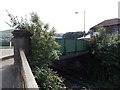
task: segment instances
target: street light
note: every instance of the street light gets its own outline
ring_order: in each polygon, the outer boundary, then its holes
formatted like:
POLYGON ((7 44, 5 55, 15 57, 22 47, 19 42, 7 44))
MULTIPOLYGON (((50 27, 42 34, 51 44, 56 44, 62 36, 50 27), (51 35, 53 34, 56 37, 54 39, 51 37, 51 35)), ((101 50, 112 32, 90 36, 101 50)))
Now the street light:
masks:
MULTIPOLYGON (((85 9, 84 11, 84 38, 85 36, 85 9)), ((75 12, 75 14, 78 14, 80 12, 75 12)))
MULTIPOLYGON (((85 9, 84 11, 84 36, 83 34, 85 40, 85 9)), ((85 44, 83 39, 83 41, 83 49, 84 51, 84 46, 85 44)), ((75 14, 78 14, 80 12, 75 12, 75 14)))

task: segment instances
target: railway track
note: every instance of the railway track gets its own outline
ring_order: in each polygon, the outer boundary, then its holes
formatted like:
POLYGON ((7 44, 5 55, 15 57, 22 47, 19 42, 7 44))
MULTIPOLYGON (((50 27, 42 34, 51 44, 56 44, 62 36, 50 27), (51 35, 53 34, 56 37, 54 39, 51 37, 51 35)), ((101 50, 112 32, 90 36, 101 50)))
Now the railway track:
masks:
POLYGON ((99 90, 93 83, 85 79, 81 76, 78 77, 77 73, 68 73, 72 70, 66 69, 66 67, 64 66, 59 64, 55 65, 57 66, 57 68, 53 67, 51 67, 54 71, 58 71, 58 73, 61 77, 65 78, 65 83, 68 88, 76 89, 80 89, 79 90, 83 88, 83 87, 87 89, 99 90))

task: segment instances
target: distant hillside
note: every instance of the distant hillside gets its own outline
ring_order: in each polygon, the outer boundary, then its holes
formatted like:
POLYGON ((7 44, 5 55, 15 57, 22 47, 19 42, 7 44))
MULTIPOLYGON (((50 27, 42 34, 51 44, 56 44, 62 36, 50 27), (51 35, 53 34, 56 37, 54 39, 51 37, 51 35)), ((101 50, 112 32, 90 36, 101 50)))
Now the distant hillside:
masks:
POLYGON ((7 29, 9 30, 0 31, 0 37, 4 37, 2 38, 7 37, 11 37, 9 38, 13 37, 12 33, 10 33, 14 30, 12 29, 7 29))
POLYGON ((12 33, 10 33, 14 30, 12 29, 7 29, 9 30, 0 31, 0 43, 1 41, 4 42, 9 42, 13 37, 12 33))
MULTIPOLYGON (((12 33, 11 32, 15 29, 7 29, 9 30, 0 31, 0 37, 13 37, 12 33)), ((58 37, 62 37, 63 35, 63 33, 55 33, 55 36, 58 37)))
POLYGON ((62 37, 63 35, 63 33, 55 33, 55 35, 53 36, 58 37, 62 37))
POLYGON ((2 31, 3 32, 10 33, 15 29, 10 29, 2 31))
MULTIPOLYGON (((10 41, 13 37, 12 33, 11 32, 15 29, 7 29, 9 30, 0 31, 0 41, 10 41)), ((55 33, 55 35, 53 36, 58 37, 62 37, 63 35, 63 33, 55 33)))

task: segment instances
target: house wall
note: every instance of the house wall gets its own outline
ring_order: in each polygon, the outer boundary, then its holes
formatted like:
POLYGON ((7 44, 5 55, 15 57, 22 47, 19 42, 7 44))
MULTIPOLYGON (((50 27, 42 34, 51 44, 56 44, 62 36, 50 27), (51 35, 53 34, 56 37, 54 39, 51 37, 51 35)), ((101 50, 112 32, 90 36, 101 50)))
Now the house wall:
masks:
POLYGON ((106 29, 106 33, 109 34, 115 33, 119 31, 118 30, 120 26, 120 25, 113 25, 105 27, 106 29))
POLYGON ((107 35, 108 34, 112 34, 114 31, 114 25, 110 25, 112 26, 107 26, 105 27, 107 35))
POLYGON ((118 32, 120 28, 120 25, 115 25, 114 28, 114 32, 118 32))
MULTIPOLYGON (((120 27, 120 25, 112 25, 108 26, 104 26, 105 30, 106 28, 106 32, 107 34, 111 34, 117 32, 118 32, 118 31, 120 27)), ((90 30, 90 34, 93 35, 96 33, 97 28, 94 28, 90 30)))

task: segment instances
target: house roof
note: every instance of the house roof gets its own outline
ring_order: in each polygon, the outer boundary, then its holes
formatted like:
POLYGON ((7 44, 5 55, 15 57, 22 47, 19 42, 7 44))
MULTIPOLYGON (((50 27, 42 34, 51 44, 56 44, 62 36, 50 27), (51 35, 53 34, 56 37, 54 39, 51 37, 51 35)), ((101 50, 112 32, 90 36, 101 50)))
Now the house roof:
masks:
POLYGON ((116 25, 120 24, 120 19, 118 18, 113 18, 115 19, 111 19, 105 20, 102 22, 96 25, 91 28, 89 29, 91 29, 103 26, 107 26, 116 25))

